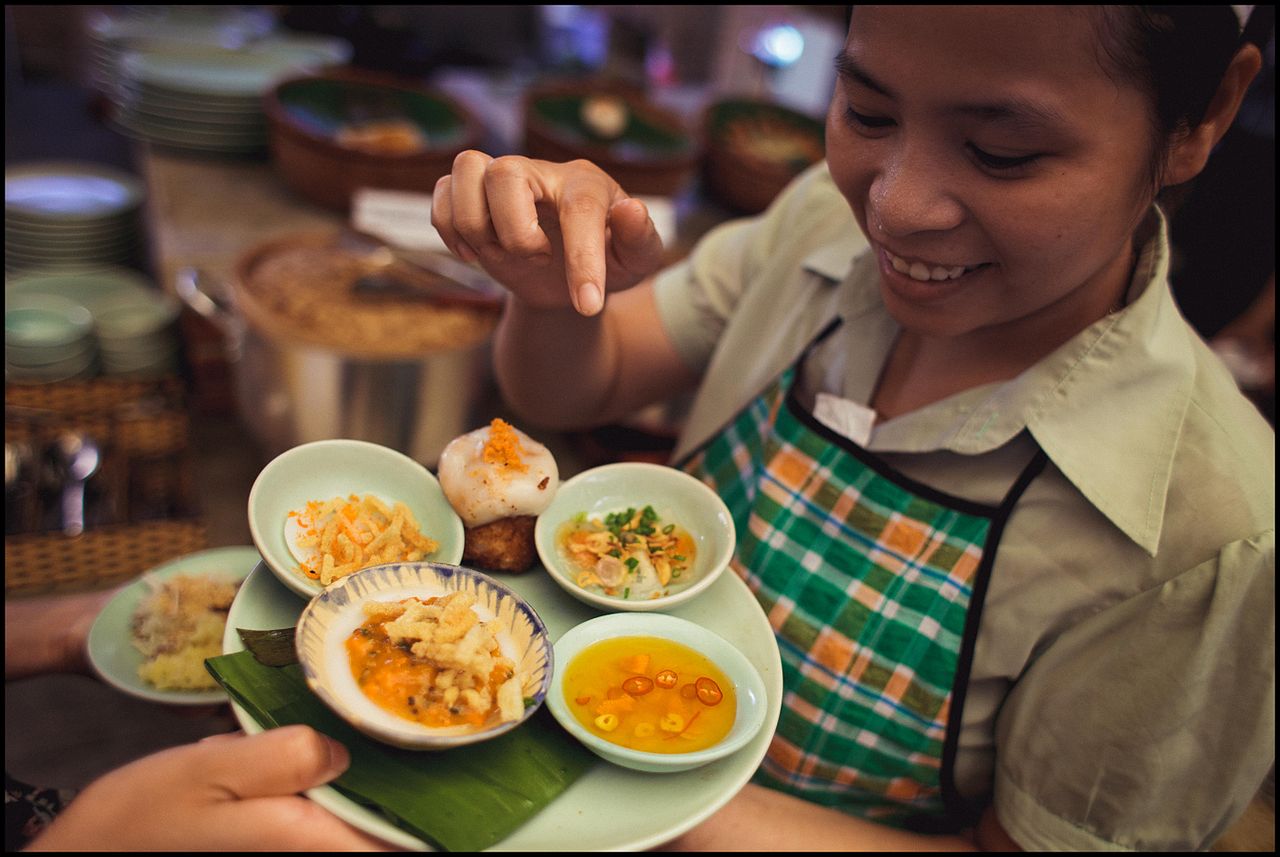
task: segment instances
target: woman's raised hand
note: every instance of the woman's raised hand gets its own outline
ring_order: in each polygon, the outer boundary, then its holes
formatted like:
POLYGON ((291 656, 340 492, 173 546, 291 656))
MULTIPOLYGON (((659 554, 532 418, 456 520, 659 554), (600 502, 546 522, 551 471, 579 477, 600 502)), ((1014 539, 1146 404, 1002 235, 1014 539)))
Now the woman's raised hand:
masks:
POLYGON ((631 197, 612 178, 594 164, 581 160, 560 164, 514 156, 494 158, 471 149, 456 156, 451 174, 436 182, 431 220, 450 251, 467 262, 477 262, 492 276, 529 305, 545 309, 571 306, 583 315, 595 315, 603 308, 605 292, 627 290, 658 270, 663 256, 662 243, 643 203, 631 197))

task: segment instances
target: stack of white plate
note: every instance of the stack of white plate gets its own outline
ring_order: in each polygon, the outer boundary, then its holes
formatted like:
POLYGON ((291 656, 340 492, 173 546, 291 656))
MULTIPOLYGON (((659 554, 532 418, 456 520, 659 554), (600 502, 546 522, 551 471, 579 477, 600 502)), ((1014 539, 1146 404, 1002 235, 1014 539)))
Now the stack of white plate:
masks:
POLYGON ((351 54, 350 42, 326 37, 297 35, 264 37, 239 48, 172 44, 129 51, 121 57, 114 120, 117 127, 131 137, 167 147, 224 154, 249 154, 265 151, 269 140, 262 99, 278 80, 349 61, 351 54))
MULTIPOLYGON (((46 314, 54 307, 80 307, 77 319, 88 321, 94 359, 84 372, 134 377, 154 377, 179 370, 180 340, 177 325, 180 304, 141 275, 127 269, 106 269, 83 273, 29 274, 10 279, 5 286, 6 320, 6 370, 10 379, 47 382, 85 375, 56 376, 52 371, 34 370, 36 356, 50 357, 28 353, 29 338, 11 339, 11 333, 20 334, 19 328, 36 328, 37 318, 30 312, 9 318, 12 307, 44 307, 41 323, 53 327, 46 314)), ((72 353, 70 346, 57 343, 53 347, 72 353)))
POLYGON ((6 167, 5 196, 5 271, 91 269, 136 261, 141 241, 139 213, 144 196, 142 182, 127 173, 97 164, 73 162, 40 162, 6 167))
POLYGON ((232 6, 186 7, 156 6, 129 6, 96 9, 88 15, 85 30, 87 42, 90 85, 113 101, 117 98, 120 79, 121 57, 130 50, 201 46, 238 48, 271 32, 276 23, 267 10, 232 6))
POLYGON ((65 297, 51 294, 27 294, 11 297, 6 293, 5 308, 5 358, 6 380, 22 383, 48 383, 89 377, 96 373, 96 347, 94 337, 93 317, 85 307, 65 297))

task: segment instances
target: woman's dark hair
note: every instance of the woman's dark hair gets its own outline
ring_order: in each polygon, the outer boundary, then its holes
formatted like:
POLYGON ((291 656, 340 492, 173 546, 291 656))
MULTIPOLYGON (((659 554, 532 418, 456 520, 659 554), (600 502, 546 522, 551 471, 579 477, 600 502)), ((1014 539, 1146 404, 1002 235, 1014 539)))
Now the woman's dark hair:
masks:
POLYGON ((1230 5, 1127 6, 1104 5, 1086 8, 1097 14, 1097 29, 1104 68, 1121 81, 1136 85, 1147 93, 1153 106, 1154 140, 1151 178, 1155 187, 1159 187, 1167 144, 1199 126, 1230 62, 1243 43, 1240 22, 1230 5))

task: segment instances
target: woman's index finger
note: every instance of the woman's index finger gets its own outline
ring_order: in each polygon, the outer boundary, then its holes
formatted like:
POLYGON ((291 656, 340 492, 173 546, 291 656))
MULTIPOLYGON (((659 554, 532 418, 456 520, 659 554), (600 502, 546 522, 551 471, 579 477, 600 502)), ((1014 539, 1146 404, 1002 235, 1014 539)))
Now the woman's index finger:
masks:
POLYGON ((558 209, 566 271, 566 279, 574 305, 582 315, 594 315, 602 308, 607 275, 606 258, 606 232, 608 212, 612 200, 608 194, 597 188, 570 189, 558 202, 558 209))

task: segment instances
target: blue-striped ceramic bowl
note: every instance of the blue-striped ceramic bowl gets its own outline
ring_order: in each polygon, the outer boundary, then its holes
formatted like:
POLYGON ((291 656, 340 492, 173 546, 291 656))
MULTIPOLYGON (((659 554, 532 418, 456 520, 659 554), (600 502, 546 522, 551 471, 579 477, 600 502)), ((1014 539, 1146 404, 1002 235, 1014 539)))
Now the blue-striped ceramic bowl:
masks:
POLYGON ((333 710, 362 732, 376 739, 405 749, 444 750, 489 739, 513 729, 529 718, 545 700, 553 673, 553 649, 544 622, 523 598, 498 581, 472 569, 440 563, 418 562, 374 566, 342 578, 308 603, 298 620, 296 640, 297 654, 309 687, 333 710), (365 619, 361 606, 368 601, 397 601, 412 597, 444 596, 456 591, 467 591, 476 597, 474 609, 482 621, 498 620, 500 629, 496 635, 503 654, 514 662, 522 678, 525 705, 521 719, 478 726, 429 727, 385 710, 364 695, 351 671, 344 642, 365 619))

